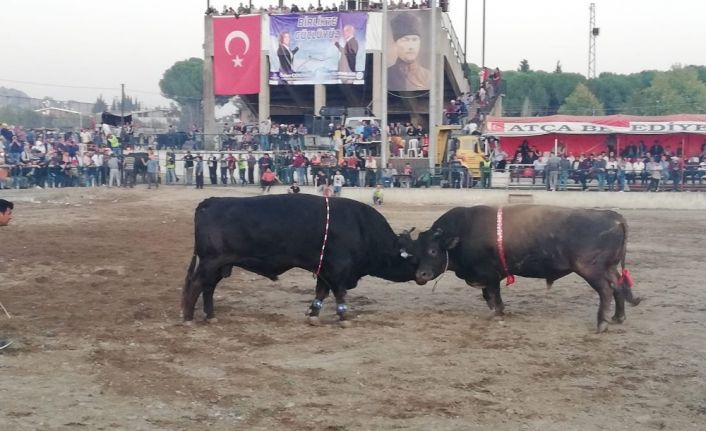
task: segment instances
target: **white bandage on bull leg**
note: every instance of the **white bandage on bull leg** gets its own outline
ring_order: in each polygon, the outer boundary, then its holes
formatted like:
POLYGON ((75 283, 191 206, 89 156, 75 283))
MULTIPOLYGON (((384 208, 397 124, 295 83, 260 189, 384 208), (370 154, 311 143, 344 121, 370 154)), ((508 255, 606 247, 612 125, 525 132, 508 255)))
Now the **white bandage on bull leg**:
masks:
POLYGON ((347 312, 348 308, 346 304, 344 303, 338 303, 336 307, 336 313, 340 316, 342 317, 347 312))

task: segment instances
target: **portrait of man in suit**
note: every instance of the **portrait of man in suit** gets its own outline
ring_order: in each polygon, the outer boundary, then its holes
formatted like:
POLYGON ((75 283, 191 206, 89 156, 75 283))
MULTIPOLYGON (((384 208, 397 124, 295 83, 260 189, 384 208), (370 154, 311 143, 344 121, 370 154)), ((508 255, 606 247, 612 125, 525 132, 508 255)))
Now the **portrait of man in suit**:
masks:
POLYGON ((336 40, 335 45, 338 49, 340 53, 340 57, 338 67, 339 72, 356 72, 356 59, 359 47, 358 41, 355 38, 355 26, 348 24, 343 27, 343 34, 344 44, 342 45, 336 40))
POLYGON ((283 32, 278 35, 279 45, 277 55, 280 65, 279 72, 282 74, 290 75, 294 72, 293 67, 294 56, 299 49, 299 47, 290 50, 290 36, 289 32, 283 32))

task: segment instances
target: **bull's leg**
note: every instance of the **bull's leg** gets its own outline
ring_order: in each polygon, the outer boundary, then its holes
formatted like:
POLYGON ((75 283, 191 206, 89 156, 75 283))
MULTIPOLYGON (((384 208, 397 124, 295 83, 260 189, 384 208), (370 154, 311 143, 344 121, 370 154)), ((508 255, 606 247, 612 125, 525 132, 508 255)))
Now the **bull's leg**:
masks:
POLYGON ((313 325, 318 325, 318 318, 320 311, 323 306, 323 302, 329 293, 329 289, 325 282, 321 278, 317 279, 316 292, 316 297, 312 302, 306 314, 308 318, 309 323, 313 325))
POLYGON ((183 293, 183 310, 182 308, 183 315, 183 319, 185 322, 189 322, 193 320, 196 303, 204 288, 204 284, 203 273, 200 268, 199 268, 191 279, 187 281, 187 285, 183 293))
POLYGON ((490 285, 483 289, 484 291, 484 297, 487 292, 486 301, 491 309, 495 311, 495 316, 504 316, 504 305, 501 297, 500 290, 500 281, 493 281, 490 285))
POLYGON ((226 265, 218 270, 210 271, 203 289, 203 310, 206 316, 206 318, 211 324, 216 322, 213 297, 216 286, 222 279, 230 276, 232 272, 232 265, 226 265))
POLYGON ((626 318, 625 313, 625 298, 623 293, 620 288, 613 288, 613 297, 615 301, 615 313, 612 318, 612 321, 616 323, 622 324, 626 318))
POLYGON ((608 327, 608 322, 606 318, 607 313, 610 307, 612 292, 610 285, 607 279, 600 277, 595 277, 595 278, 587 280, 591 286, 598 292, 600 298, 600 302, 597 315, 597 334, 606 331, 608 327))
POLYGON ((348 327, 350 324, 347 314, 348 308, 345 302, 345 298, 347 291, 346 287, 335 286, 334 289, 334 294, 336 298, 336 312, 339 317, 341 327, 348 327))

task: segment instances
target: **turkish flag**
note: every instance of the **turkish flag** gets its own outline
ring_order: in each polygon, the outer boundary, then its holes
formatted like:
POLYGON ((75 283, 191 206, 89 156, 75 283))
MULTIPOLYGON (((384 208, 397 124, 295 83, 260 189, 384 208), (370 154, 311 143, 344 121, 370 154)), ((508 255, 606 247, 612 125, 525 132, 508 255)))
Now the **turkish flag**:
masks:
POLYGON ((499 122, 493 121, 495 122, 490 122, 489 127, 489 131, 494 132, 504 132, 504 122, 499 122))
POLYGON ((213 17, 213 54, 214 91, 216 95, 231 95, 254 94, 259 93, 260 75, 260 15, 251 15, 236 17, 213 17))

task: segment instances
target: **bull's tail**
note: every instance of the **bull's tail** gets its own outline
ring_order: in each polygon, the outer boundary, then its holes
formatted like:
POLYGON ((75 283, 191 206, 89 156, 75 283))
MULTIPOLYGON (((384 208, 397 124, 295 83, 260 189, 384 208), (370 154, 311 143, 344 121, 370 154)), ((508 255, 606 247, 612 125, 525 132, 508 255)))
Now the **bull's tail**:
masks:
POLYGON ((620 275, 618 281, 618 286, 626 301, 635 306, 639 304, 642 298, 633 296, 632 289, 634 285, 634 281, 628 268, 627 270, 625 263, 627 248, 628 228, 625 220, 621 220, 620 224, 623 231, 623 241, 621 249, 620 263, 621 267, 620 275))
POLYGON ((187 298, 191 295, 191 283, 196 266, 198 257, 196 253, 194 253, 188 268, 182 292, 181 309, 183 315, 185 311, 184 308, 185 307, 187 298))

